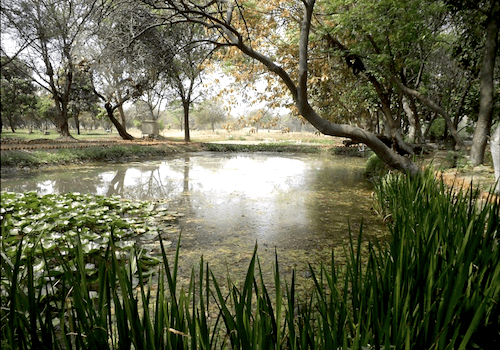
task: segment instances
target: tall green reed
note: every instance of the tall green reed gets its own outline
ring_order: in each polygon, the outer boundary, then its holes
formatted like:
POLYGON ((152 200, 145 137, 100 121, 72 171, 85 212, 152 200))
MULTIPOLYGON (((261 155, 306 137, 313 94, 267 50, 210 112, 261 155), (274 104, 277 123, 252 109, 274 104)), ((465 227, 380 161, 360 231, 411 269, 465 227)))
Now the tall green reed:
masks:
POLYGON ((2 252, 2 274, 8 276, 3 280, 1 319, 2 348, 21 349, 220 349, 456 349, 483 348, 499 342, 500 298, 499 203, 479 201, 473 192, 460 192, 447 188, 428 174, 411 178, 395 175, 386 178, 376 186, 378 206, 390 220, 390 238, 387 243, 365 243, 360 230, 356 241, 352 235, 345 249, 346 263, 337 264, 333 254, 330 262, 319 267, 309 266, 314 288, 311 293, 298 294, 294 272, 289 282, 281 277, 276 256, 273 285, 265 285, 256 246, 242 285, 235 285, 229 278, 225 284, 217 280, 201 256, 198 272, 193 268, 187 286, 179 283, 179 243, 172 261, 160 239, 162 264, 156 276, 143 277, 139 252, 132 251, 125 263, 111 240, 105 253, 96 260, 97 278, 89 278, 81 242, 76 245, 75 258, 69 261, 48 254, 47 259, 57 259, 65 273, 54 275, 49 270, 38 276, 33 265, 35 248, 25 258, 21 258, 23 239, 18 242, 18 254, 12 258, 2 252), (49 279, 53 283, 36 283, 37 278, 49 279), (57 294, 47 289, 57 287, 57 294))
POLYGON ((391 175, 378 184, 377 190, 379 207, 390 215, 391 240, 388 246, 378 250, 384 254, 371 253, 368 268, 373 276, 371 289, 380 294, 373 307, 378 319, 386 319, 388 324, 374 329, 382 340, 400 348, 451 349, 464 349, 474 343, 484 347, 484 341, 499 343, 500 302, 500 251, 499 247, 500 217, 498 200, 481 201, 473 189, 464 191, 446 187, 429 173, 411 179, 401 175, 391 175))

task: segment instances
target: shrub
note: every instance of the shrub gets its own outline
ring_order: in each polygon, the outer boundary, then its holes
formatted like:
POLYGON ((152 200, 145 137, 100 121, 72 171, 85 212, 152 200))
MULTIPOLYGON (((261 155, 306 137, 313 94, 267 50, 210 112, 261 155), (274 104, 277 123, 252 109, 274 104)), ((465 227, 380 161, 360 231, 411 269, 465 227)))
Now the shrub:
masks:
POLYGON ((388 173, 390 168, 389 167, 386 163, 381 160, 376 154, 372 154, 367 160, 365 166, 365 176, 372 179, 377 179, 388 173))

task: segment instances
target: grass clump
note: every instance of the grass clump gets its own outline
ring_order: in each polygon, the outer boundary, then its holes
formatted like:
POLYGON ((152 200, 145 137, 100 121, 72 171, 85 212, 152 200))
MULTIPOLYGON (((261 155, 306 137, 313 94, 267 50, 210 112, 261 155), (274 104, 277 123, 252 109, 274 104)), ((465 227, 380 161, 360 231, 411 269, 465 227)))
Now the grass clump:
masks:
POLYGON ((283 142, 279 143, 270 143, 248 144, 230 144, 212 143, 208 143, 204 144, 205 150, 209 151, 218 152, 287 152, 310 153, 318 153, 322 152, 320 147, 306 145, 302 145, 295 143, 287 143, 283 142))
POLYGON ((193 268, 188 285, 182 288, 178 282, 179 243, 172 262, 167 257, 167 251, 161 240, 161 264, 157 275, 145 279, 141 269, 135 269, 139 255, 131 250, 126 263, 120 260, 115 239, 110 239, 104 252, 96 257, 94 269, 98 276, 95 280, 88 279, 83 239, 77 240, 72 261, 68 262, 61 256, 51 256, 64 272, 56 277, 61 292, 43 303, 45 290, 36 280, 54 278, 50 269, 36 270, 34 249, 23 255, 26 236, 16 237, 17 250, 7 254, 2 250, 2 282, 2 347, 34 348, 42 344, 58 349, 88 348, 117 349, 242 349, 446 349, 495 348, 500 339, 500 250, 499 245, 500 215, 498 202, 480 202, 472 192, 458 193, 445 187, 428 173, 411 178, 398 175, 386 176, 377 186, 377 207, 389 222, 391 237, 388 243, 363 243, 361 229, 357 240, 351 239, 346 251, 346 264, 336 265, 334 257, 318 268, 310 265, 309 269, 315 288, 308 294, 298 295, 294 273, 289 281, 280 276, 278 256, 274 265, 274 285, 264 284, 256 247, 242 283, 237 285, 228 278, 228 291, 221 286, 201 257, 197 274, 193 268))
POLYGON ((484 203, 478 199, 477 192, 472 189, 464 192, 445 187, 442 182, 436 181, 431 172, 411 178, 400 175, 390 175, 377 185, 378 206, 390 222, 391 240, 383 255, 373 257, 369 269, 373 269, 375 287, 371 288, 379 294, 373 309, 377 315, 386 315, 379 320, 380 324, 391 328, 391 344, 400 349, 410 344, 410 348, 435 349, 465 349, 473 345, 485 348, 500 344, 500 214, 498 200, 484 203), (406 335, 395 339, 395 334, 406 335))

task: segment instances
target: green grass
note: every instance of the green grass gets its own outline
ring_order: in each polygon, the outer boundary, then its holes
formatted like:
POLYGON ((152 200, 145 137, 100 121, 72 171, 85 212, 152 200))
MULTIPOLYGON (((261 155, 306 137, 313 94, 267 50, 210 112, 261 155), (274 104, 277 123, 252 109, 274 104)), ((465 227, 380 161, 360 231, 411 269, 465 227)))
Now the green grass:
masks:
MULTIPOLYGON (((198 269, 193 268, 189 283, 183 288, 178 281, 180 246, 178 243, 173 261, 168 260, 165 245, 161 243, 161 261, 159 273, 146 279, 138 265, 140 253, 130 249, 126 262, 119 257, 114 228, 110 227, 108 244, 94 259, 96 278, 89 278, 83 237, 79 235, 70 258, 25 249, 29 236, 14 234, 14 249, 8 253, 2 249, 2 269, 1 320, 2 348, 33 348, 78 349, 82 348, 117 349, 375 349, 455 349, 494 348, 500 344, 500 254, 499 241, 500 221, 499 202, 480 202, 473 192, 461 193, 445 187, 428 173, 410 178, 398 175, 386 176, 377 186, 377 208, 389 223, 392 238, 387 242, 364 243, 361 230, 345 249, 346 263, 338 266, 333 258, 319 267, 309 266, 315 288, 309 293, 298 294, 294 273, 289 281, 280 276, 278 255, 275 261, 274 284, 264 284, 256 247, 242 283, 236 284, 227 279, 228 293, 201 258, 198 269), (52 269, 37 269, 39 258, 62 268, 55 280, 52 269), (57 292, 48 297, 46 285, 41 280, 57 284, 57 292)), ((11 236, 12 224, 2 212, 2 238, 11 236)))
POLYGON ((288 143, 281 142, 277 143, 272 143, 250 144, 228 144, 208 143, 204 144, 206 151, 223 152, 287 152, 310 153, 318 153, 322 152, 322 148, 306 145, 302 145, 292 142, 288 143))
POLYGON ((1 165, 8 167, 24 167, 35 168, 46 165, 59 165, 86 162, 94 162, 114 160, 115 161, 125 161, 134 158, 139 158, 161 156, 182 152, 189 151, 189 146, 177 146, 165 144, 161 146, 129 145, 115 145, 107 147, 71 148, 63 148, 49 151, 45 150, 26 151, 22 150, 16 151, 2 151, 1 165))

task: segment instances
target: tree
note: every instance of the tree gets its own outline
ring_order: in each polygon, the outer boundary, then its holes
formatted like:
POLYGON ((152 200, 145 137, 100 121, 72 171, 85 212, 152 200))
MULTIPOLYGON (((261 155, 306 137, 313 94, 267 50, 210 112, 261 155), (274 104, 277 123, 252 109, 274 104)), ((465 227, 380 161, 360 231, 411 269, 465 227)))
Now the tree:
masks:
POLYGON ((201 38, 202 32, 200 26, 194 23, 177 24, 178 31, 175 39, 176 45, 174 51, 176 53, 172 59, 170 69, 167 76, 170 86, 181 101, 183 110, 184 140, 190 143, 190 128, 189 117, 191 104, 199 97, 194 95, 201 84, 201 74, 203 70, 202 65, 207 58, 210 49, 201 38))
MULTIPOLYGON (((318 34, 331 48, 326 54, 340 56, 353 73, 359 80, 363 79, 371 85, 378 99, 377 103, 384 116, 388 136, 395 138, 399 145, 407 149, 402 141, 399 134, 407 133, 410 142, 420 139, 421 116, 426 110, 435 112, 443 117, 449 130, 459 148, 464 146, 451 114, 452 110, 461 110, 455 106, 463 90, 467 91, 469 85, 467 79, 457 80, 451 90, 443 86, 442 81, 449 81, 450 76, 441 70, 451 59, 447 41, 454 41, 447 26, 448 11, 442 2, 423 0, 402 1, 386 0, 339 1, 328 0, 324 12, 336 15, 321 17, 318 34), (435 61, 438 56, 441 61, 437 66, 435 61), (440 89, 439 93, 434 93, 436 89, 440 89)), ((457 66, 453 66, 454 73, 451 77, 464 75, 457 66)), ((373 106, 368 106, 367 111, 374 110, 373 106)))
POLYGON ((498 51, 498 41, 500 22, 500 0, 482 0, 478 1, 466 0, 447 0, 446 2, 458 13, 456 17, 457 21, 455 25, 463 27, 462 39, 469 39, 472 37, 474 41, 483 42, 482 49, 483 54, 479 80, 480 78, 480 95, 478 117, 473 139, 470 156, 473 165, 478 165, 483 163, 487 140, 491 128, 495 94, 494 87, 494 73, 495 63, 498 51), (484 28, 484 30, 478 30, 478 26, 484 28))
MULTIPOLYGON (((1 87, 0 98, 1 113, 2 121, 5 117, 13 133, 15 129, 25 119, 27 115, 32 115, 36 107, 37 99, 35 86, 34 86, 29 68, 20 59, 10 59, 5 56, 1 56, 1 87)), ((0 133, 3 125, 3 120, 0 126, 0 133)))
POLYGON ((418 169, 416 165, 387 146, 374 134, 358 127, 347 124, 339 124, 331 122, 320 116, 311 104, 309 98, 309 41, 315 4, 314 0, 297 1, 283 7, 298 9, 301 17, 299 39, 297 43, 298 63, 293 70, 286 71, 279 62, 279 57, 273 49, 272 42, 263 39, 260 35, 258 24, 269 27, 274 26, 270 21, 276 21, 269 11, 257 11, 250 13, 254 18, 246 18, 248 7, 253 8, 255 4, 251 3, 247 5, 234 2, 214 2, 210 1, 195 4, 189 1, 181 0, 167 0, 159 2, 149 2, 159 16, 167 16, 173 22, 177 21, 181 23, 188 21, 194 22, 205 27, 212 44, 220 48, 236 49, 251 59, 260 62, 271 72, 277 75, 290 92, 298 112, 310 123, 323 134, 351 138, 366 144, 384 161, 393 167, 411 173, 417 173, 418 169), (265 46, 258 50, 260 42, 265 42, 265 46), (254 41, 255 36, 259 37, 254 41))
POLYGON ((201 103, 196 112, 196 118, 197 124, 202 125, 209 125, 212 131, 215 132, 215 125, 221 123, 225 122, 227 118, 227 112, 224 108, 222 102, 218 99, 205 100, 205 101, 201 103))
POLYGON ((168 89, 164 86, 171 81, 170 75, 172 71, 175 42, 179 35, 166 28, 160 28, 155 17, 146 10, 140 3, 122 3, 118 2, 117 6, 111 7, 107 16, 109 20, 100 25, 95 41, 90 42, 86 51, 89 58, 88 64, 92 68, 94 85, 96 94, 104 101, 108 116, 117 129, 121 137, 125 139, 133 138, 126 130, 126 119, 123 104, 128 101, 135 101, 141 99, 148 104, 153 120, 159 116, 154 114, 165 97, 165 93, 168 89), (121 122, 112 115, 116 109, 120 113, 121 122))
POLYGON ((25 46, 25 50, 20 55, 34 73, 36 83, 49 92, 54 100, 56 111, 55 119, 57 128, 61 136, 66 137, 70 136, 68 124, 71 88, 75 71, 75 63, 74 50, 80 40, 86 36, 87 24, 91 21, 97 7, 98 0, 68 0, 64 1, 54 0, 4 0, 1 9, 3 29, 7 30, 18 43, 25 46))
POLYGON ((80 133, 80 121, 79 117, 81 112, 91 112, 97 115, 97 110, 98 98, 94 92, 91 76, 88 71, 81 69, 76 69, 74 75, 70 93, 69 112, 69 116, 74 118, 75 126, 79 135, 80 133))

